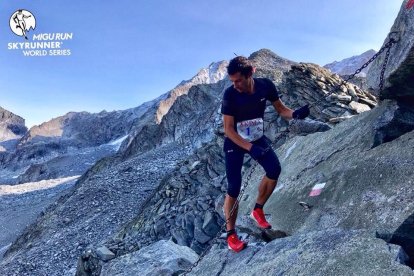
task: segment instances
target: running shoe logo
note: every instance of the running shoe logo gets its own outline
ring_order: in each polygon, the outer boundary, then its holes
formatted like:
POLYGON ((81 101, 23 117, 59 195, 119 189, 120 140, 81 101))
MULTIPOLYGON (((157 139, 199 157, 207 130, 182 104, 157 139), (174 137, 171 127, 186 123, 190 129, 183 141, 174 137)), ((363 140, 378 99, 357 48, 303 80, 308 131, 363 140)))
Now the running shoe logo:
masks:
POLYGON ((30 29, 34 30, 36 26, 36 20, 33 14, 29 11, 22 9, 18 9, 20 10, 15 11, 10 18, 9 25, 13 33, 19 36, 20 36, 24 37, 27 41, 27 34, 30 30, 30 29))

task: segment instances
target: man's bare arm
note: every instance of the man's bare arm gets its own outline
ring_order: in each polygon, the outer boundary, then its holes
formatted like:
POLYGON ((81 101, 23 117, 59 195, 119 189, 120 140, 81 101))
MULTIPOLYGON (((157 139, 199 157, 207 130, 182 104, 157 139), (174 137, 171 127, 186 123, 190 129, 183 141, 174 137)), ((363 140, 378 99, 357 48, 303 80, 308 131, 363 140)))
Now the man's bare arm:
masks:
POLYGON ((282 101, 279 99, 275 101, 272 104, 277 112, 286 120, 290 120, 294 117, 292 115, 294 111, 284 105, 282 101))

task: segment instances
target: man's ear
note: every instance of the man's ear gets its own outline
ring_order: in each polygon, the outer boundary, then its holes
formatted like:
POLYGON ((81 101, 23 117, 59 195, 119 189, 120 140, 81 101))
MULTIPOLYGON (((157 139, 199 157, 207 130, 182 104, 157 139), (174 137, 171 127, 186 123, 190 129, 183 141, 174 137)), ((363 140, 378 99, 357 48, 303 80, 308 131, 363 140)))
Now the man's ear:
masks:
POLYGON ((253 67, 252 70, 253 75, 256 71, 256 67, 253 67))

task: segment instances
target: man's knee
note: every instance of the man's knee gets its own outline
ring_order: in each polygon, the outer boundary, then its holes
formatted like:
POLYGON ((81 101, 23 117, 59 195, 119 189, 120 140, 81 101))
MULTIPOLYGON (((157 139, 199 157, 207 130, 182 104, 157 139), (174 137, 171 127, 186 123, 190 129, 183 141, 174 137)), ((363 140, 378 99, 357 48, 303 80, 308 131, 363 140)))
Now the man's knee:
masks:
POLYGON ((233 198, 237 199, 240 193, 240 188, 234 188, 229 186, 228 189, 227 193, 228 195, 229 196, 233 198))
POLYGON ((279 163, 278 162, 272 166, 264 171, 266 171, 266 177, 267 177, 272 180, 277 181, 280 175, 281 171, 281 167, 279 163))

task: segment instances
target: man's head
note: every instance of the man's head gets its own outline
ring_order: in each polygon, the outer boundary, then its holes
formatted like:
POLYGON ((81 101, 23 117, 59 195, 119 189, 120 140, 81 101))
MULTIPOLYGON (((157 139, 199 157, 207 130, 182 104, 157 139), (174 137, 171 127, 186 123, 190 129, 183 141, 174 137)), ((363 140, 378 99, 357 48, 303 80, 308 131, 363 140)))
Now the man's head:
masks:
POLYGON ((251 65, 249 60, 245 57, 241 56, 237 56, 231 60, 227 68, 228 75, 233 75, 237 73, 238 71, 239 73, 247 78, 253 75, 253 66, 251 65))
POLYGON ((227 71, 230 79, 233 83, 235 89, 241 92, 249 91, 251 83, 252 76, 254 71, 254 67, 252 66, 247 58, 242 56, 237 56, 231 60, 227 68, 227 71))

